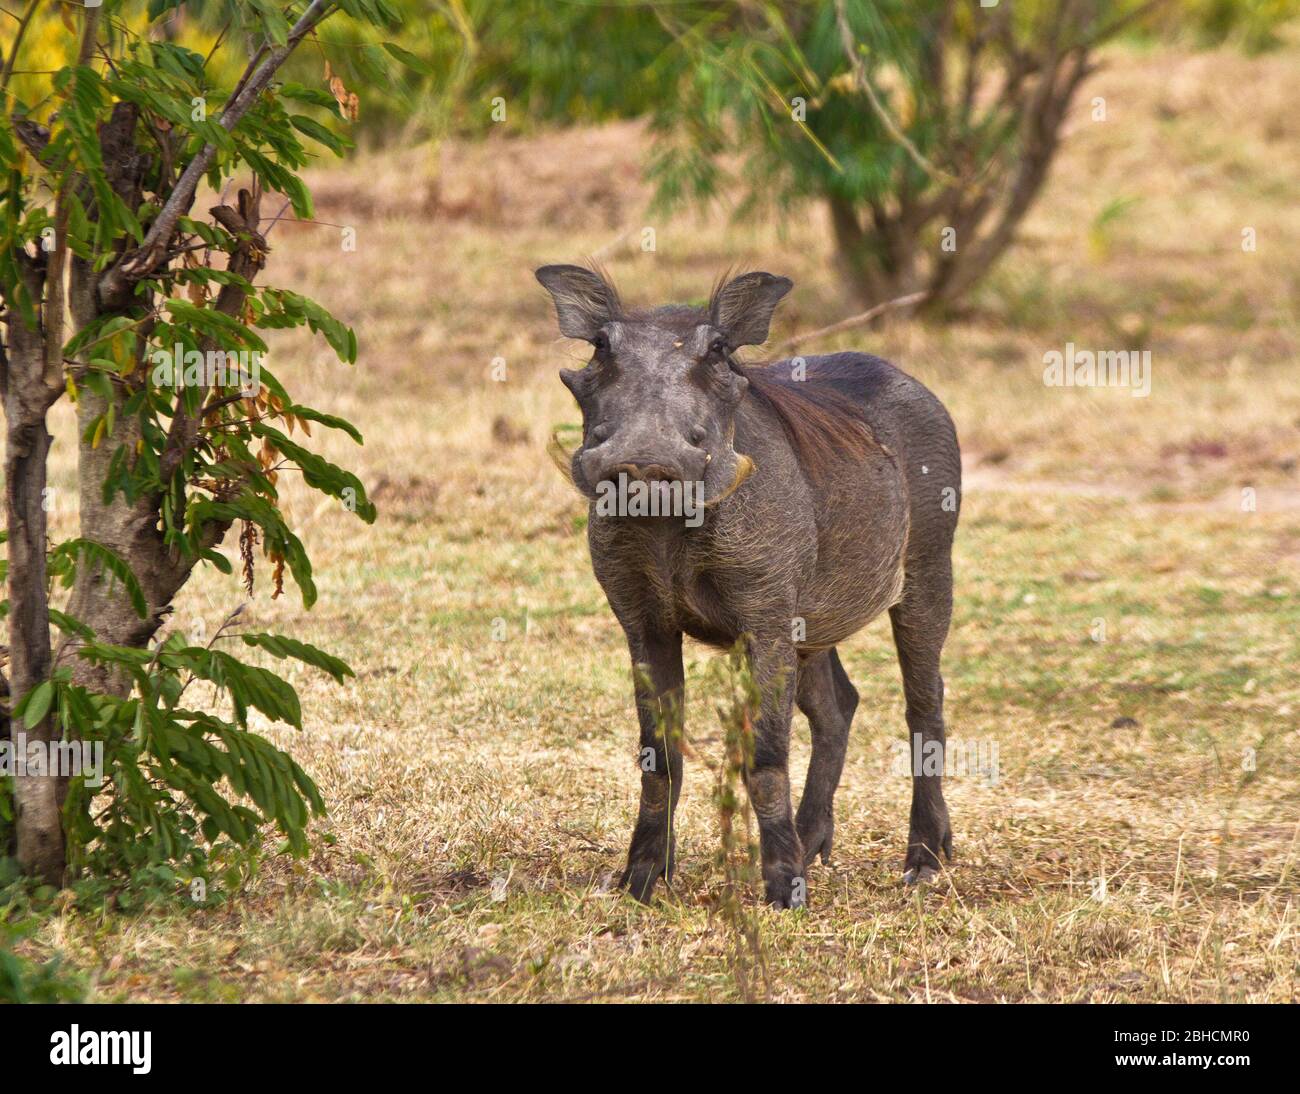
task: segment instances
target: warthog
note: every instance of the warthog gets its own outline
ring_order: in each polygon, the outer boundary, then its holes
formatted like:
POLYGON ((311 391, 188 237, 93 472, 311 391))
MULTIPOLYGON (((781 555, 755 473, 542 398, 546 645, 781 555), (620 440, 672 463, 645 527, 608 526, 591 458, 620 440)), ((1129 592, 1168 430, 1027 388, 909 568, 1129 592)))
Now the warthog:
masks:
MULTIPOLYGON (((951 615, 951 547, 958 516, 961 462, 954 427, 942 404, 922 384, 878 357, 850 351, 752 366, 736 360, 737 348, 766 342, 772 313, 793 282, 764 272, 745 273, 715 287, 707 306, 627 310, 604 275, 577 266, 552 264, 535 273, 554 300, 561 334, 592 344, 588 366, 559 374, 582 410, 582 441, 569 466, 574 483, 592 499, 588 535, 594 572, 627 638, 634 667, 643 761, 640 806, 621 885, 646 902, 660 876, 672 877, 675 837, 673 817, 682 783, 683 635, 724 648, 742 638, 762 699, 754 724, 753 756, 744 776, 759 831, 766 900, 784 908, 804 903, 806 869, 818 854, 829 862, 834 825, 833 804, 858 696, 836 653, 836 646, 888 609, 903 678, 907 724, 918 754, 942 749, 945 734, 940 657, 951 615), (613 492, 635 484, 694 484, 703 500, 702 520, 628 515, 607 504, 613 492), (787 767, 791 721, 796 702, 811 725, 812 754, 801 804, 793 813, 787 767)), ((904 880, 911 884, 935 875, 940 850, 951 858, 951 828, 938 773, 915 770, 904 880)))

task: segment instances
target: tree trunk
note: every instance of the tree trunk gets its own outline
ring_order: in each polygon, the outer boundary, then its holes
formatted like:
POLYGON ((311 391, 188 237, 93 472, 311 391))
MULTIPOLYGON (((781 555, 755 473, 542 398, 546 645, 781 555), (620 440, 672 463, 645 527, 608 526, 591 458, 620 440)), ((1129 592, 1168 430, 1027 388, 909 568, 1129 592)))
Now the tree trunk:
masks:
MULTIPOLYGON (((45 424, 49 399, 44 380, 44 345, 41 330, 27 330, 20 315, 9 312, 4 396, 6 420, 5 491, 8 538, 8 564, 10 683, 14 703, 50 676, 52 662, 48 608, 46 553, 47 516, 45 498, 50 437, 45 424)), ((65 849, 57 781, 44 763, 53 734, 53 721, 48 715, 28 730, 21 719, 11 719, 11 742, 16 746, 25 738, 32 764, 14 773, 16 852, 22 872, 55 886, 62 883, 65 865, 65 849)))
MULTIPOLYGON (((70 615, 91 627, 99 641, 142 649, 158 630, 176 592, 184 581, 163 545, 157 508, 146 497, 129 504, 119 492, 106 505, 102 492, 108 464, 117 448, 125 444, 134 449, 138 434, 138 422, 119 413, 113 433, 106 435, 96 449, 80 440, 78 451, 80 537, 103 545, 127 562, 144 593, 148 612, 143 620, 135 611, 123 587, 100 567, 86 562, 79 566, 67 609, 70 615)), ((59 662, 70 664, 74 682, 91 690, 123 695, 129 681, 111 668, 74 656, 80 642, 70 637, 59 650, 59 662)), ((87 425, 107 409, 103 398, 83 390, 77 408, 79 436, 84 436, 87 425)))
POLYGON ((858 212, 852 202, 833 196, 828 200, 836 243, 836 259, 841 273, 855 297, 865 308, 899 295, 880 261, 879 245, 862 226, 858 212))
MULTIPOLYGON (((894 217, 878 209, 871 210, 871 225, 865 228, 858 211, 852 203, 840 198, 831 198, 829 203, 836 244, 836 259, 841 273, 854 297, 866 309, 917 291, 925 286, 918 268, 915 231, 900 217, 894 217)), ((905 315, 914 312, 919 304, 900 310, 905 315)))
MULTIPOLYGON (((1063 4, 1049 35, 1047 51, 1042 56, 1025 54, 1008 58, 1005 82, 994 109, 1005 110, 1018 126, 1015 141, 999 149, 989 164, 966 163, 960 178, 934 179, 930 190, 915 194, 905 173, 890 188, 898 208, 892 208, 885 200, 829 198, 839 266, 850 287, 867 307, 920 290, 929 294, 914 310, 932 312, 943 310, 968 292, 989 271, 1014 240, 1016 230, 1044 186, 1059 145, 1063 123, 1077 89, 1094 69, 1088 40, 1065 46, 1066 29, 1079 14, 1063 4), (948 228, 946 241, 941 234, 934 253, 927 254, 930 233, 948 228)), ((955 112, 963 129, 970 125, 970 111, 979 85, 976 61, 983 47, 977 39, 967 59, 963 104, 935 108, 955 112)), ((932 65, 940 62, 936 53, 929 58, 932 65)))
POLYGON ((994 223, 978 241, 960 253, 960 259, 935 279, 930 305, 937 307, 951 302, 967 292, 992 266, 1012 242, 1019 224, 1034 202, 1046 181, 1060 141, 1060 131, 1077 88, 1094 69, 1088 52, 1084 50, 1071 56, 1058 67, 1054 66, 1041 76, 1033 107, 1027 113, 1022 125, 1022 148, 994 223))
MULTIPOLYGON (((125 445, 132 452, 140 438, 137 420, 117 413, 114 431, 95 447, 85 441, 89 425, 106 410, 103 398, 86 391, 78 403, 79 445, 80 524, 82 537, 104 545, 128 563, 144 594, 147 610, 143 619, 134 611, 124 591, 101 568, 88 565, 79 568, 68 610, 71 615, 89 625, 101 641, 138 648, 146 646, 171 610, 173 600, 191 574, 197 559, 184 557, 166 544, 160 526, 161 496, 141 497, 130 503, 119 493, 105 503, 102 488, 115 450, 125 445)), ((228 270, 251 281, 263 267, 268 246, 258 231, 261 198, 241 190, 239 210, 225 205, 213 211, 229 229, 249 238, 230 258, 228 270)), ((124 695, 128 680, 105 666, 72 657, 79 642, 73 637, 59 649, 59 662, 71 662, 74 682, 95 691, 124 695)), ((202 415, 187 415, 178 404, 163 457, 163 477, 167 481, 187 449, 196 442, 202 415)), ((72 273, 74 313, 93 302, 93 274, 87 264, 74 264, 72 273)), ((245 291, 235 283, 221 288, 215 306, 222 314, 237 316, 245 304, 245 291)), ((204 527, 200 539, 203 547, 217 546, 228 532, 228 523, 215 522, 204 527)), ((216 348, 210 340, 203 340, 204 351, 216 348)), ((89 316, 79 316, 79 327, 89 320, 89 316)), ((113 398, 125 398, 115 390, 113 398)))
MULTIPOLYGON (((0 346, 0 394, 6 409, 5 487, 9 536, 10 688, 14 702, 49 677, 54 665, 69 665, 74 683, 95 691, 124 695, 129 682, 119 674, 75 656, 79 639, 64 639, 56 656, 51 652, 46 557, 46 464, 51 440, 46 427, 47 410, 63 392, 65 296, 77 331, 108 313, 124 313, 139 304, 136 285, 174 257, 167 252, 181 216, 189 210, 200 182, 218 153, 209 142, 189 161, 180 179, 170 186, 141 247, 130 250, 127 237, 93 262, 78 257, 68 248, 69 196, 75 195, 89 219, 96 219, 95 196, 85 179, 67 174, 59 185, 54 206, 55 248, 48 256, 31 257, 21 244, 13 251, 40 319, 28 330, 13 300, 6 300, 7 343, 0 346)), ((102 492, 111 458, 124 445, 133 453, 140 439, 138 422, 118 412, 114 431, 96 446, 79 445, 80 514, 82 537, 108 547, 128 564, 144 592, 148 612, 142 620, 124 593, 100 567, 86 560, 78 568, 68 613, 90 626, 100 641, 140 648, 154 636, 197 560, 167 546, 160 526, 161 494, 127 502, 119 492, 106 503, 102 492)), ((68 780, 35 770, 16 778, 16 837, 18 860, 25 872, 59 885, 67 867, 61 815, 68 780)), ((151 157, 136 149, 137 107, 119 101, 98 133, 106 181, 130 209, 139 208, 151 157)), ((326 0, 311 0, 280 46, 258 50, 218 121, 230 131, 265 92, 281 63, 334 7, 326 0)), ((240 207, 212 210, 219 222, 241 240, 228 269, 251 280, 262 268, 268 246, 258 231, 260 190, 255 184, 252 196, 241 192, 240 207)), ((178 404, 162 457, 162 490, 178 489, 186 455, 200 442, 206 387, 194 415, 178 404)), ((25 119, 13 118, 14 131, 38 161, 49 142, 49 131, 25 119)), ((87 65, 96 48, 99 10, 93 3, 86 11, 77 62, 87 65)), ((215 308, 230 317, 241 313, 245 291, 232 283, 221 288, 215 308)), ((77 408, 81 428, 107 409, 101 396, 84 389, 77 408)), ((197 537, 203 550, 219 544, 230 524, 214 522, 197 537)), ((28 741, 49 742, 54 720, 48 716, 26 734, 28 741)), ((15 739, 24 726, 9 719, 15 739)), ((138 333, 141 346, 147 346, 148 332, 138 333)), ((123 400, 121 386, 109 398, 123 400)))

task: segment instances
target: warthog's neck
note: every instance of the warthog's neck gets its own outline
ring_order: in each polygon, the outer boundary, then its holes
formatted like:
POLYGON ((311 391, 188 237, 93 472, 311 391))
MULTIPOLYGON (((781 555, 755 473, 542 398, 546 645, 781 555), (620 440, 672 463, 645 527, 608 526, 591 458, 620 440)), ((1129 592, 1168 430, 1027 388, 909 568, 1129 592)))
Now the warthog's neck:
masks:
MULTIPOLYGON (((619 618, 634 619, 651 628, 665 633, 684 632, 704 641, 727 645, 740 634, 739 618, 728 602, 739 562, 735 556, 736 542, 726 535, 730 507, 740 504, 737 499, 729 499, 704 511, 702 521, 693 526, 680 518, 602 518, 593 514, 589 531, 593 568, 619 618)), ((751 568, 763 568, 759 557, 747 560, 751 568)))

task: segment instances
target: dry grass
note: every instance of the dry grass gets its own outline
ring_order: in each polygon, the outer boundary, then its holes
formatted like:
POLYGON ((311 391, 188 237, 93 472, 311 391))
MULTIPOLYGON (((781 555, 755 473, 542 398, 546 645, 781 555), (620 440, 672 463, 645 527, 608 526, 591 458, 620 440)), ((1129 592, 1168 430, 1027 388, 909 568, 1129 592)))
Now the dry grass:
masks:
MULTIPOLYGON (((910 782, 892 773, 894 743, 903 739, 902 697, 886 627, 877 622, 843 652, 862 697, 838 803, 836 864, 812 870, 809 913, 758 913, 772 1000, 1296 1000, 1297 963, 1300 514, 1296 478, 1300 385, 1295 369, 1300 154, 1296 49, 1250 61, 1231 54, 1119 53, 1090 86, 1051 184, 1013 252, 957 322, 842 336, 831 345, 869 348, 915 372, 946 399, 964 440, 970 480, 958 542, 957 616, 945 667, 951 738, 999 748, 1001 780, 950 779, 957 857, 941 882, 919 897, 899 884, 910 782), (1069 341, 1090 348, 1150 348, 1152 395, 1044 388, 1042 354, 1069 341), (1109 121, 1089 121, 1090 96, 1106 96, 1109 121), (1241 251, 1242 227, 1256 228, 1258 251, 1241 251), (1257 511, 1241 511, 1242 487, 1257 490, 1257 511)), ((700 298, 718 269, 736 261, 790 274, 798 284, 774 337, 825 325, 853 309, 830 272, 827 230, 815 209, 740 226, 720 215, 664 221, 642 215, 635 125, 444 151, 442 167, 425 151, 374 158, 317 176, 321 219, 358 227, 358 252, 340 253, 331 227, 277 227, 270 277, 315 295, 360 329, 363 363, 348 371, 303 337, 278 337, 269 364, 309 403, 352 417, 368 437, 362 451, 328 442, 375 490, 382 516, 373 531, 300 492, 289 503, 316 560, 322 601, 312 612, 258 595, 254 619, 338 651, 360 671, 349 689, 300 675, 308 729, 273 733, 307 762, 332 806, 325 841, 309 863, 275 860, 224 908, 89 921, 68 910, 49 919, 30 951, 57 949, 92 974, 97 999, 326 1000, 729 999, 737 996, 713 859, 718 827, 709 797, 722 739, 709 697, 708 651, 690 648, 689 763, 675 896, 646 910, 609 891, 635 811, 634 729, 625 648, 588 568, 581 504, 541 454, 549 428, 575 414, 553 371, 578 351, 559 340, 530 268, 600 250, 633 299, 700 298), (639 251, 642 224, 657 228, 657 251, 639 251), (495 357, 507 362, 505 383, 488 375, 495 357)), ((211 574, 185 591, 176 622, 217 621, 241 598, 235 581, 211 574)), ((55 484, 71 486, 65 421, 55 484)), ((794 770, 807 764, 807 727, 797 720, 794 770)))

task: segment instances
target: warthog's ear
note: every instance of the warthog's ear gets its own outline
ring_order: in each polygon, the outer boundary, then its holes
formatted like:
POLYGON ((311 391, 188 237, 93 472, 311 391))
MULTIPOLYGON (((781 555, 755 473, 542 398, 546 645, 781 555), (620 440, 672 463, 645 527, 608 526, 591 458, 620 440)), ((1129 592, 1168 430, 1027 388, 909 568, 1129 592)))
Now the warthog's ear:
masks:
POLYGON ((794 285, 790 279, 759 271, 744 274, 727 282, 716 289, 710 301, 710 315, 712 324, 725 334, 731 346, 758 345, 767 340, 771 318, 777 304, 794 285))
POLYGON ((572 265, 548 265, 535 270, 535 277, 549 291, 555 304, 560 332, 567 337, 593 341, 601 328, 620 314, 620 306, 616 290, 599 274, 588 269, 572 265))

